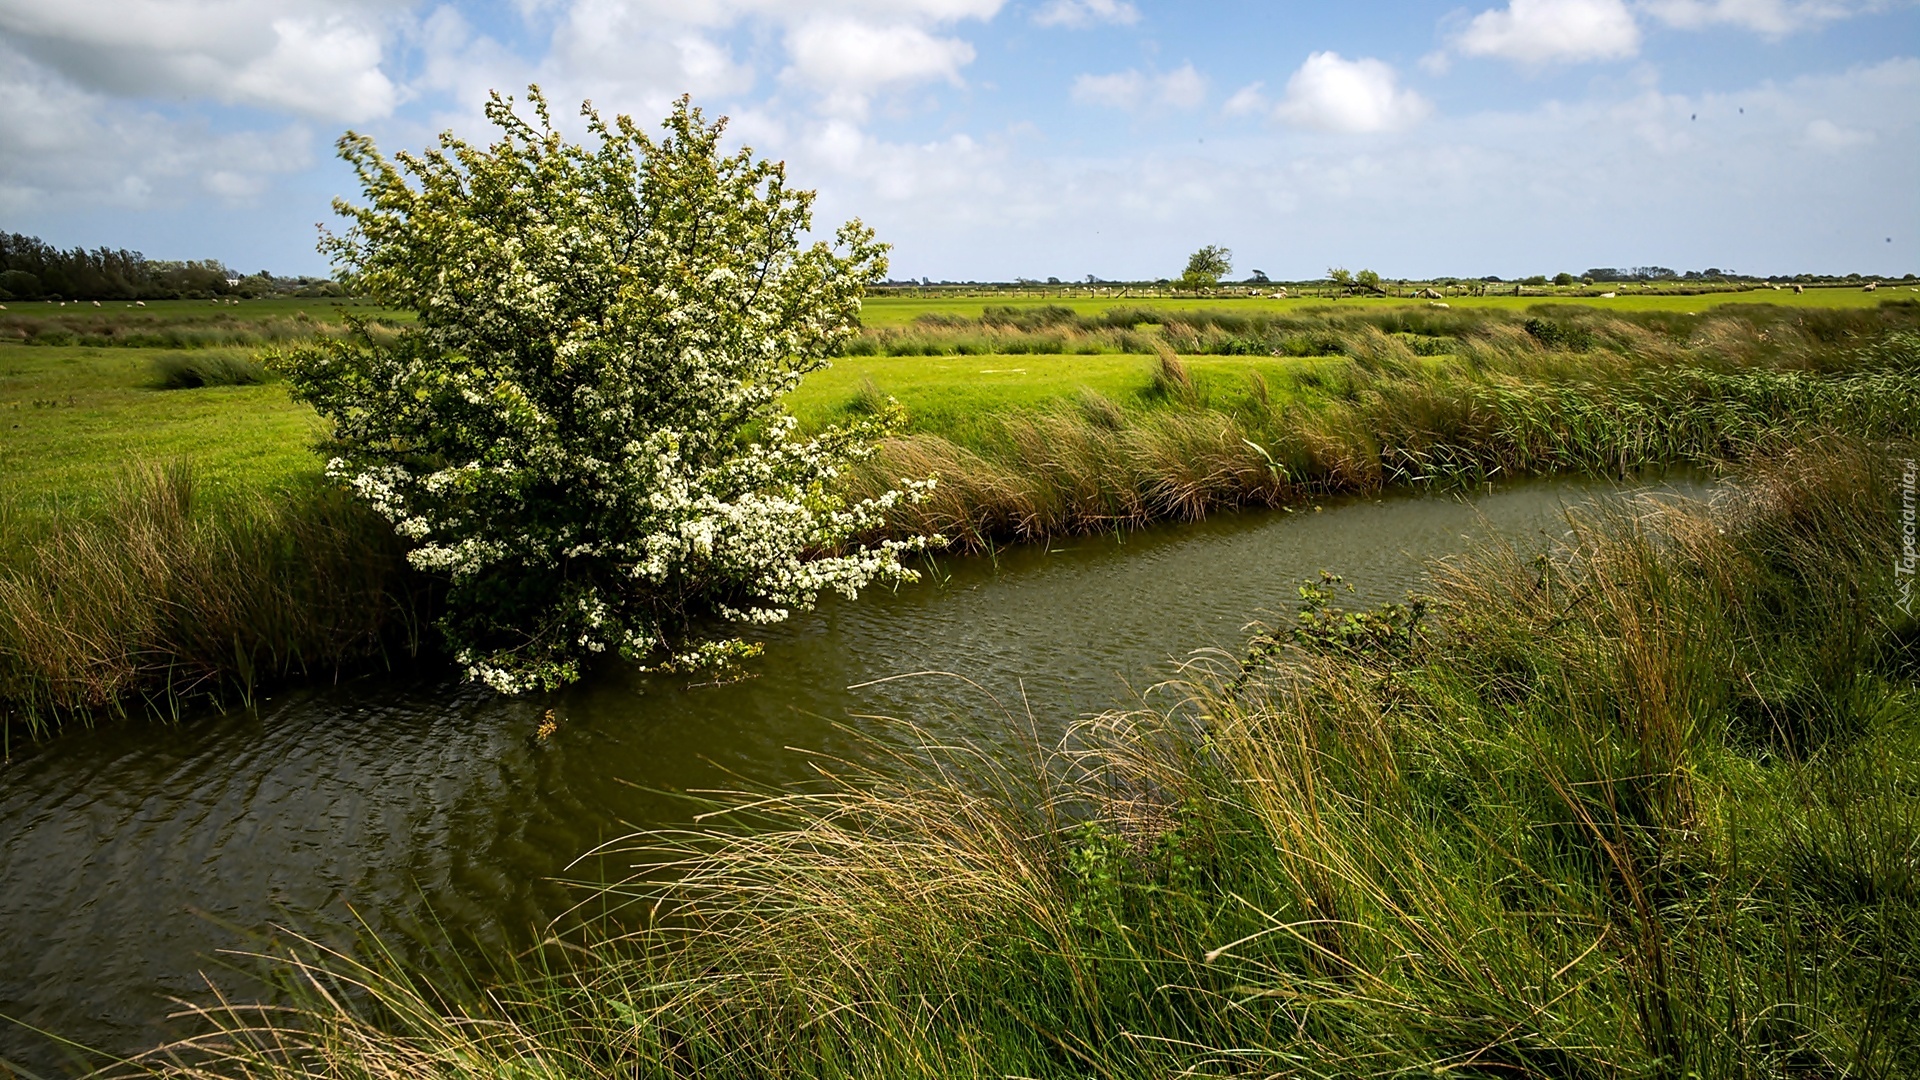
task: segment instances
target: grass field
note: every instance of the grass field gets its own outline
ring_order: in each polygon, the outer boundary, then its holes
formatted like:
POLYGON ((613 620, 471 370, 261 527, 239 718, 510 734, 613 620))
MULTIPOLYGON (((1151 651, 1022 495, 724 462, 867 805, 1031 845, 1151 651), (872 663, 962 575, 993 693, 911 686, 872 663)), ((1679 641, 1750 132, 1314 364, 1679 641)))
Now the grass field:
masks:
MULTIPOLYGON (((318 470, 310 445, 321 432, 320 420, 308 408, 290 402, 284 385, 220 386, 183 391, 157 390, 155 364, 173 349, 0 346, 0 506, 34 514, 94 505, 126 465, 190 461, 211 493, 224 489, 276 489, 318 470)), ((218 352, 245 359, 251 350, 223 349, 218 352)))
MULTIPOLYGON (((1216 308, 1250 312, 1293 313, 1319 307, 1348 308, 1428 306, 1428 300, 1382 297, 1352 297, 1335 300, 1311 295, 1278 300, 1268 298, 1148 297, 1141 298, 986 294, 964 297, 928 296, 870 296, 863 307, 863 323, 875 327, 906 326, 925 313, 976 319, 989 305, 1040 306, 1058 304, 1087 314, 1118 306, 1133 306, 1170 311, 1189 311, 1216 308)), ((1888 299, 1920 295, 1920 286, 1886 285, 1871 294, 1858 287, 1815 287, 1802 294, 1766 289, 1681 295, 1644 292, 1621 285, 1613 300, 1569 292, 1545 296, 1549 290, 1530 287, 1526 296, 1447 296, 1443 302, 1453 306, 1518 311, 1539 303, 1571 303, 1618 311, 1703 311, 1727 303, 1766 303, 1798 308, 1868 308, 1888 299)), ((1606 290, 1591 286, 1579 293, 1588 294, 1606 290)))
MULTIPOLYGON (((1768 303, 1725 302, 1693 315, 1684 296, 1637 313, 1526 299, 1519 310, 1364 301, 1279 307, 1162 308, 1159 323, 1138 319, 1140 308, 1093 318, 1033 305, 984 321, 953 314, 864 331, 853 354, 810 376, 788 402, 807 429, 900 401, 907 427, 844 481, 854 497, 885 491, 904 477, 940 477, 930 501, 894 508, 881 533, 943 535, 962 549, 1132 526, 1411 482, 1446 483, 1561 470, 1613 474, 1676 463, 1733 461, 1835 429, 1877 439, 1920 436, 1920 303, 1767 294, 1768 303)), ((282 301, 252 322, 222 322, 236 305, 83 313, 35 340, 71 333, 122 343, 149 318, 182 346, 0 344, 0 700, 36 725, 164 684, 249 693, 254 682, 415 651, 433 590, 406 570, 385 524, 320 483, 319 420, 275 382, 161 390, 162 375, 244 369, 256 349, 215 341, 325 329, 298 301, 282 301), (345 617, 340 599, 376 618, 345 617)))

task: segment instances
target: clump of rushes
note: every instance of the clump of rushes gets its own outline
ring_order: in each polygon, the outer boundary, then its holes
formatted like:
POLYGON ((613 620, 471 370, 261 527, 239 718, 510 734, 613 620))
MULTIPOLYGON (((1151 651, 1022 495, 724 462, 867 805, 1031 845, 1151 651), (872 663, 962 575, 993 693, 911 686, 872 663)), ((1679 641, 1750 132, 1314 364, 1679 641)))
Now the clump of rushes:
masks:
POLYGON ((144 1070, 172 1077, 515 1075, 525 1077, 1177 1076, 1899 1077, 1920 1074, 1919 693, 1913 681, 1914 622, 1894 605, 1895 472, 1884 450, 1830 438, 1755 466, 1714 507, 1651 505, 1575 521, 1570 541, 1543 554, 1498 545, 1450 565, 1425 617, 1381 635, 1316 633, 1345 621, 1320 598, 1297 634, 1279 627, 1252 653, 1198 661, 1163 706, 1086 721, 1037 769, 997 751, 948 746, 826 767, 821 787, 744 801, 697 832, 644 835, 627 844, 649 869, 606 896, 614 922, 468 983, 414 974, 387 954, 363 963, 310 948, 291 958, 305 1003, 286 1011, 208 1008, 216 1032, 146 1058, 144 1070))
POLYGON ((429 599, 424 580, 409 571, 389 527, 342 491, 317 482, 293 491, 208 494, 185 466, 131 470, 101 512, 49 520, 6 520, 0 577, 0 731, 22 726, 35 736, 69 719, 122 710, 142 700, 168 714, 193 697, 246 701, 258 684, 288 677, 320 675, 383 656, 417 654, 429 599))
POLYGON ((183 352, 156 358, 153 363, 155 386, 161 390, 192 389, 212 386, 253 385, 267 382, 272 376, 264 367, 250 358, 223 353, 183 352))

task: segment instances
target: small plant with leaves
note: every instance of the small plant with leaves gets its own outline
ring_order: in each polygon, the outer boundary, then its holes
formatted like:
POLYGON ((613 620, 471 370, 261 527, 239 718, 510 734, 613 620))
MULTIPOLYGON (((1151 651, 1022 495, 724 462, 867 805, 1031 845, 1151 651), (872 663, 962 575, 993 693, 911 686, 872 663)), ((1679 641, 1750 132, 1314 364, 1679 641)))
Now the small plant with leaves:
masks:
POLYGON ((418 323, 378 337, 366 326, 277 356, 295 394, 332 422, 328 472, 376 509, 412 544, 409 561, 451 583, 442 627, 469 676, 511 693, 572 682, 590 657, 608 652, 679 671, 726 665, 757 650, 718 625, 779 622, 829 589, 851 596, 870 582, 913 578, 898 556, 927 546, 925 537, 852 546, 894 504, 932 483, 906 483, 856 502, 838 496, 835 479, 888 429, 894 409, 801 439, 781 398, 853 336, 865 285, 886 271, 885 247, 857 220, 841 226, 834 241, 803 246, 813 193, 788 189, 782 165, 720 150, 722 131, 682 97, 654 139, 623 115, 610 121, 583 105, 589 142, 574 145, 554 129, 545 98, 530 87, 531 121, 496 93, 485 110, 500 136, 488 147, 443 134, 435 151, 384 157, 369 138, 349 132, 338 145, 362 185, 366 205, 335 202, 352 227, 321 242, 361 293, 418 315, 418 323))

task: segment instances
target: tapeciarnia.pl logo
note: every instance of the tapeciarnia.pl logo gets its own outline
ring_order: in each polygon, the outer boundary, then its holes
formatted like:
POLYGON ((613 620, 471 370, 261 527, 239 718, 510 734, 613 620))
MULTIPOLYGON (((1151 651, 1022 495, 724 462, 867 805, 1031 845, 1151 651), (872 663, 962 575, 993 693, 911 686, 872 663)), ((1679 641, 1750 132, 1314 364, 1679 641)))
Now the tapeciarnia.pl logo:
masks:
POLYGON ((1916 487, 1920 485, 1920 473, 1913 459, 1905 459, 1902 477, 1901 529, 1900 553, 1894 567, 1899 596, 1898 604, 1903 613, 1910 617, 1915 614, 1914 599, 1914 585, 1917 563, 1920 563, 1920 545, 1916 538, 1916 487))

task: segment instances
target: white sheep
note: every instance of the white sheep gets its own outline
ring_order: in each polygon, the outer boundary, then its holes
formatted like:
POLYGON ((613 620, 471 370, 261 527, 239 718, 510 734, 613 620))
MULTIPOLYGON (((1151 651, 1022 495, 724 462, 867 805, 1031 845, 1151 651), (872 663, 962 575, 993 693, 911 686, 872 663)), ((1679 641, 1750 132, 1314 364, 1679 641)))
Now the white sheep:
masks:
POLYGON ((1599 294, 1599 298, 1616 298, 1618 293, 1610 291, 1599 294))
POLYGON ((1803 285, 1795 284, 1792 291, 1796 294, 1802 294, 1805 290, 1803 285))
POLYGON ((1450 305, 1444 302, 1436 301, 1430 301, 1429 306, 1433 308, 1446 309, 1450 308, 1450 305))
POLYGON ((1878 286, 1878 282, 1871 282, 1866 284, 1862 287, 1862 291, 1867 292, 1873 292, 1877 290, 1878 286))

